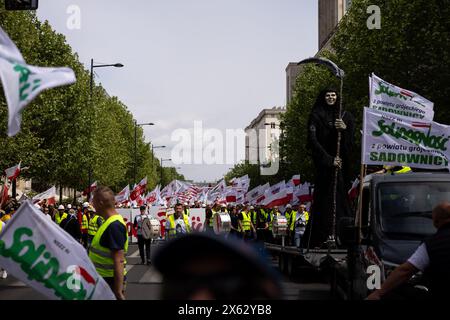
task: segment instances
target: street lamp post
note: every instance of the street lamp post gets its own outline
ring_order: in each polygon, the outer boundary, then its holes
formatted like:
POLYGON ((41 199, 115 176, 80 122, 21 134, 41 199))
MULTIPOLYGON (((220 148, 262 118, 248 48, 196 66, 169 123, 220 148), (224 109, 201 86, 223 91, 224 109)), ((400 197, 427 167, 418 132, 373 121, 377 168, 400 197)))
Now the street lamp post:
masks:
MULTIPOLYGON (((96 68, 105 67, 109 67, 122 68, 124 65, 120 63, 112 64, 104 64, 94 65, 94 61, 95 60, 91 59, 90 70, 90 105, 93 111, 94 110, 93 101, 92 97, 93 95, 94 78, 93 73, 93 69, 96 68)), ((90 188, 92 181, 92 164, 90 160, 88 174, 89 175, 88 180, 88 201, 90 198, 91 191, 90 188)), ((90 137, 92 137, 92 132, 91 123, 89 123, 90 127, 89 126, 90 132, 90 137)))
POLYGON ((144 126, 146 125, 151 126, 155 124, 153 123, 146 123, 138 124, 136 120, 134 120, 135 125, 134 140, 134 181, 135 185, 137 183, 136 179, 137 173, 137 130, 138 126, 144 126))
POLYGON ((160 175, 161 186, 163 186, 163 162, 166 161, 170 161, 173 159, 162 159, 161 157, 160 161, 160 165, 161 169, 160 171, 161 177, 160 175))

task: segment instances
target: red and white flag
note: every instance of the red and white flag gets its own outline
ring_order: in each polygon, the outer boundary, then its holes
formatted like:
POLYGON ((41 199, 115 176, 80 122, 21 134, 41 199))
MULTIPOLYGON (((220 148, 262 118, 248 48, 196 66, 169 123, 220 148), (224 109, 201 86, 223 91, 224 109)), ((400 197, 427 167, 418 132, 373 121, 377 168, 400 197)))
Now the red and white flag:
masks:
POLYGON ((7 180, 5 178, 5 182, 2 188, 0 195, 0 208, 2 208, 4 204, 8 201, 9 197, 8 192, 9 192, 9 188, 7 180))
POLYGON ((94 182, 87 188, 83 191, 82 195, 84 196, 88 195, 88 194, 93 192, 97 187, 97 181, 94 182))
POLYGON ((263 205, 269 208, 271 208, 275 206, 281 206, 285 205, 290 202, 290 199, 292 199, 292 190, 291 188, 287 188, 283 186, 284 187, 278 187, 272 191, 270 192, 266 192, 265 197, 263 201, 263 205))
POLYGON ((134 187, 131 193, 130 198, 130 199, 134 201, 141 195, 146 191, 147 185, 147 177, 146 177, 140 181, 139 184, 134 187))
POLYGON ((46 191, 33 197, 32 199, 33 203, 38 203, 42 201, 47 200, 47 204, 55 204, 56 194, 56 187, 54 186, 52 187, 46 191))
POLYGON ((115 196, 115 199, 116 203, 124 203, 128 201, 130 194, 130 189, 128 184, 124 189, 115 196))
POLYGON ((21 171, 21 163, 19 162, 20 163, 15 166, 11 167, 5 170, 5 174, 7 178, 11 181, 16 179, 19 175, 21 171))
POLYGON ((358 178, 356 178, 353 182, 350 190, 348 191, 348 195, 351 200, 355 199, 357 197, 358 193, 359 189, 358 191, 359 182, 360 182, 358 178))

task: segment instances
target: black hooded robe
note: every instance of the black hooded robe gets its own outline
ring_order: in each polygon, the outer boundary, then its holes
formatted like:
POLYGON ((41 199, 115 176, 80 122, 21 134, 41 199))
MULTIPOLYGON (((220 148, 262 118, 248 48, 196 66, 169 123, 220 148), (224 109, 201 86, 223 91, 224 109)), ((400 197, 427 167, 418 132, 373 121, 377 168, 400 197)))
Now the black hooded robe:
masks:
MULTIPOLYGON (((332 233, 332 223, 333 189, 335 169, 333 165, 335 157, 337 153, 337 131, 334 124, 335 120, 339 118, 339 94, 335 106, 330 106, 326 104, 325 97, 326 92, 334 92, 338 93, 335 89, 323 90, 318 97, 310 115, 308 123, 308 144, 315 167, 315 177, 313 203, 311 211, 312 216, 312 220, 307 231, 306 240, 311 232, 311 240, 310 247, 318 247, 322 245, 332 233)), ((350 164, 352 160, 351 156, 354 140, 354 118, 349 112, 343 111, 342 118, 347 127, 341 134, 340 159, 341 157, 343 165, 338 174, 337 185, 336 208, 336 233, 339 228, 340 218, 352 216, 348 199, 348 191, 351 186, 351 175, 350 164)))

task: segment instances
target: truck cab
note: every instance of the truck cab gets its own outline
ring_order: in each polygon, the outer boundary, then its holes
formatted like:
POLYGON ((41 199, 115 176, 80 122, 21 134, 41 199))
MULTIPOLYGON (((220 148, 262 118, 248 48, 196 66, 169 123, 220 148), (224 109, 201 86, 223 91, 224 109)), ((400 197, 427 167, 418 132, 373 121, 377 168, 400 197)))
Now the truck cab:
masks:
POLYGON ((353 246, 354 259, 350 259, 350 251, 345 261, 335 264, 335 280, 331 287, 345 294, 343 298, 364 298, 369 294, 370 290, 367 280, 369 276, 367 271, 370 266, 377 266, 381 272, 381 283, 395 267, 405 262, 415 251, 424 239, 434 234, 436 230, 432 222, 432 209, 441 202, 450 201, 450 173, 422 173, 413 172, 404 174, 377 174, 369 175, 364 179, 362 195, 359 195, 358 201, 362 201, 361 237, 361 243, 353 246), (346 266, 352 264, 351 270, 346 266))

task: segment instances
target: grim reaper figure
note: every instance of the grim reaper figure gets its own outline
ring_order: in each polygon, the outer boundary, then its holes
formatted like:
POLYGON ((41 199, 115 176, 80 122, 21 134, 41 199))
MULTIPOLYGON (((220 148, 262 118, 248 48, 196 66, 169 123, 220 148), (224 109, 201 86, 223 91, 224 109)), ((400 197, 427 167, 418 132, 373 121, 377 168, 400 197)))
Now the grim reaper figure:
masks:
POLYGON ((315 179, 312 212, 312 222, 307 231, 311 238, 310 248, 321 247, 332 233, 333 221, 333 187, 336 168, 339 168, 337 181, 336 208, 336 225, 338 230, 343 217, 351 217, 347 193, 351 186, 351 174, 350 170, 351 154, 354 141, 354 118, 349 112, 343 111, 341 119, 339 115, 340 98, 336 90, 330 88, 321 92, 318 96, 309 118, 308 127, 308 147, 311 151, 315 169, 315 179), (337 157, 337 143, 338 131, 341 131, 340 157, 337 157))

